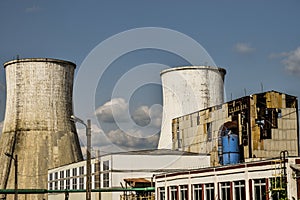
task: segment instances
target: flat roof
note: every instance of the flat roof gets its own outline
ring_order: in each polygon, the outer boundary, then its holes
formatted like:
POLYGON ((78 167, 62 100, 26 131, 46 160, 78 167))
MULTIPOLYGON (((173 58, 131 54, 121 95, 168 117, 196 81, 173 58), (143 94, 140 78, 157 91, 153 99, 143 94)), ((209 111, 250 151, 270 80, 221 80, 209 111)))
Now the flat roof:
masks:
POLYGON ((206 156, 210 154, 202 154, 190 152, 182 151, 167 149, 148 149, 146 150, 129 151, 123 152, 119 152, 102 155, 102 156, 113 155, 178 155, 195 156, 206 156))

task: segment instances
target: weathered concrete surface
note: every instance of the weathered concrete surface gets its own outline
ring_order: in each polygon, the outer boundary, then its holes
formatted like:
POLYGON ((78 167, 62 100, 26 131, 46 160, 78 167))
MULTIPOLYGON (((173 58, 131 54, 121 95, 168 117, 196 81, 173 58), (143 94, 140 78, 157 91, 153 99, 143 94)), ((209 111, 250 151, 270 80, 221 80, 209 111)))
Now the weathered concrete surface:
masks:
MULTIPOLYGON (((75 64, 65 61, 53 59, 34 58, 30 59, 13 60, 4 64, 6 73, 7 87, 7 98, 4 125, 0 141, 0 188, 14 189, 14 161, 3 154, 8 153, 18 156, 18 187, 21 189, 47 189, 47 169, 79 161, 83 159, 74 123, 69 120, 73 113, 72 106, 72 95, 75 64)), ((44 198, 47 199, 47 195, 19 195, 19 199, 35 200, 44 198)), ((8 199, 13 198, 13 195, 7 195, 8 199)))
POLYGON ((205 66, 187 66, 185 67, 180 67, 172 68, 162 71, 161 75, 163 90, 163 114, 161 132, 158 148, 161 149, 172 149, 172 119, 209 107, 221 104, 224 102, 224 78, 227 70, 221 68, 205 66))

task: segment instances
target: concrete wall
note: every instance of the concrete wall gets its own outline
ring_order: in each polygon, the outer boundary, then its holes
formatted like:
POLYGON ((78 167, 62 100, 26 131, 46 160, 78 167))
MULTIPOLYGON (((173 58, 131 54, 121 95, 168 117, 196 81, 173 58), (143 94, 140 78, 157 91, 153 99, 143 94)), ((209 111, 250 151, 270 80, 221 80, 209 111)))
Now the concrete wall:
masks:
MULTIPOLYGON (((7 95, 4 125, 0 141, 0 188, 14 188, 14 168, 10 158, 4 155, 6 152, 11 154, 18 155, 18 162, 19 166, 18 171, 19 188, 47 188, 47 174, 48 168, 52 168, 82 160, 82 155, 74 123, 69 120, 73 113, 72 106, 73 79, 75 66, 76 65, 70 62, 52 59, 35 58, 31 59, 14 60, 4 64, 6 73, 7 87, 7 95)), ((32 195, 26 199, 38 199, 47 198, 42 195, 32 195)))
POLYGON ((279 157, 281 151, 287 150, 290 156, 298 156, 299 137, 298 135, 297 98, 273 91, 260 94, 256 94, 231 101, 221 105, 212 107, 179 117, 174 119, 172 123, 172 140, 174 150, 180 150, 198 153, 209 153, 211 156, 211 166, 215 166, 219 164, 218 153, 218 142, 220 138, 220 132, 225 123, 232 122, 235 124, 236 133, 239 137, 239 144, 242 148, 241 156, 242 160, 250 158, 270 158, 279 157), (256 120, 263 120, 264 125, 259 125, 256 120))
MULTIPOLYGON (((265 98, 263 103, 266 104, 266 108, 268 109, 278 108, 277 113, 280 109, 280 114, 275 123, 268 119, 265 120, 264 129, 267 126, 275 126, 271 130, 270 139, 261 139, 261 131, 259 126, 255 123, 255 119, 259 118, 259 112, 256 111, 262 108, 259 108, 260 98, 257 97, 260 95, 253 95, 253 103, 251 103, 251 124, 252 144, 252 154, 258 157, 278 157, 281 150, 286 150, 289 152, 289 156, 299 156, 298 152, 299 140, 298 129, 297 102, 296 98, 288 95, 276 92, 269 92, 262 96, 265 98)), ((268 115, 271 115, 270 110, 268 115)))

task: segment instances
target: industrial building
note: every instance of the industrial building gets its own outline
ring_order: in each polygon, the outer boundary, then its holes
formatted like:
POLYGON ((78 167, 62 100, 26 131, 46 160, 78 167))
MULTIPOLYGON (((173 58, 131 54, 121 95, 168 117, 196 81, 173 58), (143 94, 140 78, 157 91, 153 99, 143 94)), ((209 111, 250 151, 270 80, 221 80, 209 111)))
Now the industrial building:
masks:
POLYGON ((262 161, 254 161, 247 163, 242 163, 216 167, 212 167, 193 170, 188 170, 172 173, 163 173, 155 176, 156 196, 156 200, 212 200, 218 199, 225 200, 261 200, 300 199, 300 158, 290 157, 284 159, 282 158, 270 159, 262 161))
POLYGON ((264 159, 278 157, 281 151, 287 150, 290 156, 299 156, 299 142, 298 111, 297 98, 293 96, 274 91, 270 91, 243 97, 229 102, 201 110, 173 119, 172 124, 172 139, 173 149, 191 152, 202 153, 209 153, 211 156, 211 165, 216 166, 222 164, 230 164, 244 162, 253 158, 259 158, 264 159))
MULTIPOLYGON (((4 124, 0 140, 0 189, 15 189, 15 174, 17 174, 17 185, 19 189, 47 189, 47 175, 48 169, 80 161, 83 159, 76 130, 74 123, 70 121, 70 116, 73 115, 72 104, 73 78, 76 65, 72 62, 47 58, 29 58, 9 61, 4 64, 6 75, 7 97, 4 124)), ((47 194, 31 194, 21 195, 17 199, 35 200, 47 198, 47 194)), ((1 198, 12 199, 14 195, 1 195, 0 193, 1 198)))
MULTIPOLYGON (((138 151, 116 153, 105 155, 92 159, 92 189, 102 189, 102 193, 96 192, 92 192, 92 199, 103 199, 107 200, 124 199, 132 199, 136 198, 143 199, 154 199, 153 193, 144 193, 140 194, 136 192, 127 192, 121 190, 130 187, 145 187, 150 186, 154 187, 153 175, 157 173, 181 171, 188 169, 195 169, 209 167, 210 163, 209 156, 186 152, 167 150, 144 150, 138 151)), ((86 162, 84 161, 51 169, 48 172, 48 190, 59 190, 63 191, 70 190, 69 198, 73 200, 80 200, 85 199, 85 192, 79 192, 86 188, 86 162)), ((57 193, 52 193, 48 195, 48 200, 64 200, 66 194, 61 192, 57 193)))
POLYGON ((190 200, 212 200, 216 199, 229 200, 235 200, 244 199, 248 200, 259 199, 300 199, 300 175, 299 140, 298 109, 297 97, 274 91, 270 91, 247 96, 218 105, 200 110, 172 119, 172 149, 184 151, 210 154, 210 167, 191 170, 185 170, 178 172, 155 174, 156 200, 175 200, 179 199, 190 200))
MULTIPOLYGON (((185 66, 168 69, 161 72, 163 88, 163 120, 158 149, 116 153, 98 156, 91 160, 91 173, 92 199, 112 199, 131 200, 136 199, 177 200, 208 200, 219 199, 226 200, 241 199, 252 200, 261 199, 300 198, 300 175, 298 106, 297 97, 275 91, 264 92, 247 96, 224 103, 224 87, 225 69, 207 66, 185 66)), ((83 160, 74 123, 70 119, 73 113, 72 106, 72 95, 74 63, 53 59, 18 59, 4 64, 7 75, 7 102, 3 132, 0 139, 0 189, 13 189, 14 170, 13 163, 19 162, 19 189, 45 189, 44 194, 34 194, 20 195, 20 199, 47 199, 51 200, 68 199, 73 200, 85 198, 87 182, 87 162, 83 160)), ((12 199, 13 195, 2 196, 12 199)))

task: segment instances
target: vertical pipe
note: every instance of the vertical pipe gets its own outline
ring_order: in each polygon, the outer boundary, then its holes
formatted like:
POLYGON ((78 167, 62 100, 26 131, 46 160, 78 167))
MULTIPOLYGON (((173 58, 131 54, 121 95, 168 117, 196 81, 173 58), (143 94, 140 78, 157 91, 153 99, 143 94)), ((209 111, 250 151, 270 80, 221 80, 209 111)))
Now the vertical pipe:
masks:
POLYGON ((91 200, 91 121, 89 118, 87 121, 86 133, 87 139, 87 158, 86 162, 87 166, 87 170, 86 191, 86 200, 91 200))
POLYGON ((17 200, 18 200, 18 157, 16 154, 15 157, 14 161, 15 167, 15 195, 14 199, 17 200))

